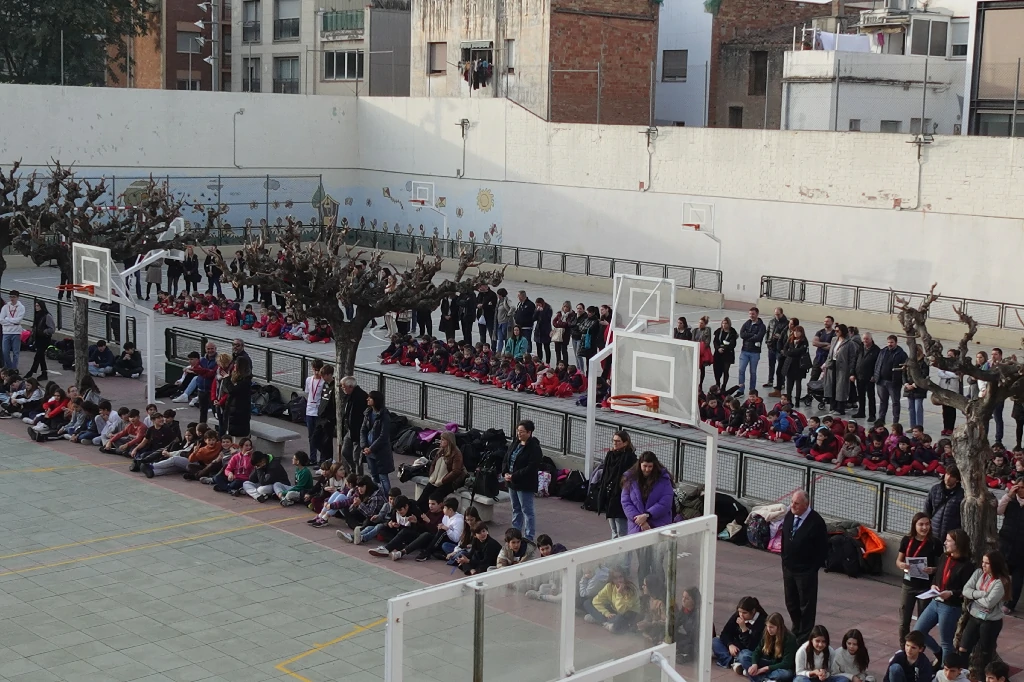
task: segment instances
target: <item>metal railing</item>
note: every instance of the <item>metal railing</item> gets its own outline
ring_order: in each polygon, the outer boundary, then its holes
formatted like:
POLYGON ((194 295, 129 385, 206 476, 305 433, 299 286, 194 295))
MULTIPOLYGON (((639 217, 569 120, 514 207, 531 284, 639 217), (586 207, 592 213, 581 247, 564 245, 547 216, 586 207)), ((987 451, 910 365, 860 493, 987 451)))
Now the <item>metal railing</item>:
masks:
POLYGON ((273 82, 273 92, 280 94, 299 94, 300 83, 299 79, 281 79, 275 78, 273 82))
MULTIPOLYGON (((897 298, 911 301, 912 306, 919 304, 927 294, 923 293, 790 278, 766 275, 761 277, 761 297, 767 299, 892 315, 900 313, 897 298)), ((955 308, 959 308, 973 317, 980 326, 1024 331, 1024 305, 986 301, 954 297, 940 296, 931 306, 929 318, 950 322, 960 322, 955 308)))
MULTIPOLYGON (((910 480, 836 469, 778 452, 772 444, 742 439, 724 439, 719 441, 717 471, 719 490, 751 501, 772 502, 783 500, 799 487, 811 491, 817 510, 828 517, 852 520, 878 530, 905 535, 914 513, 922 509, 928 489, 912 485, 910 480)), ((583 469, 586 413, 567 400, 551 399, 538 404, 539 399, 446 377, 432 378, 405 368, 356 369, 354 375, 365 390, 381 390, 391 411, 416 419, 482 430, 497 428, 512 435, 518 422, 527 418, 535 423, 535 435, 547 452, 565 457, 583 469)), ((626 428, 637 451, 652 451, 680 482, 697 485, 704 482, 705 438, 698 431, 671 429, 652 420, 602 410, 598 415, 596 443, 610 443, 613 432, 626 428)), ((276 384, 286 396, 289 391, 303 392, 314 356, 260 345, 247 349, 253 362, 253 375, 259 382, 276 384)), ((184 366, 190 351, 202 352, 207 339, 226 349, 232 339, 188 329, 170 328, 164 332, 167 362, 184 366)))
POLYGON ((362 8, 354 10, 330 11, 323 13, 321 32, 326 33, 341 31, 364 30, 365 12, 362 8))
POLYGON ((252 22, 247 22, 243 24, 242 37, 243 44, 248 43, 257 43, 261 42, 261 22, 257 21, 252 22))
POLYGON ((286 19, 276 19, 273 24, 275 41, 286 41, 299 39, 300 33, 300 22, 299 18, 288 18, 286 19))
MULTIPOLYGON (((23 324, 27 327, 31 327, 34 316, 34 306, 36 301, 44 302, 54 319, 57 332, 69 336, 74 336, 74 301, 60 301, 56 298, 25 291, 21 293, 21 300, 27 309, 23 324)), ((90 300, 87 315, 88 335, 91 343, 101 338, 120 345, 120 313, 101 311, 97 302, 90 300)), ((137 328, 135 316, 128 316, 126 320, 127 340, 137 345, 137 328)), ((10 288, 1 288, 0 294, 5 300, 9 297, 10 288)))

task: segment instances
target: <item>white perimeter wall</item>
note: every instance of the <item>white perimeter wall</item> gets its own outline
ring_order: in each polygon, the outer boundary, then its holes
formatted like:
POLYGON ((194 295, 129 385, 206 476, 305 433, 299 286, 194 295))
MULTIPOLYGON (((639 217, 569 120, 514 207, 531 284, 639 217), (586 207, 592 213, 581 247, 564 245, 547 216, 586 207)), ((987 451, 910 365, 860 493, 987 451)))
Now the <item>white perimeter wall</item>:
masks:
POLYGON ((1024 301, 1015 286, 1024 242, 1024 144, 1021 140, 940 136, 922 151, 919 184, 917 149, 906 136, 820 132, 661 128, 650 157, 639 127, 550 124, 503 100, 344 98, 15 86, 0 86, 0 164, 22 157, 27 165, 43 165, 52 157, 87 168, 201 174, 323 173, 326 188, 344 205, 344 217, 436 228, 442 219, 431 212, 413 213, 404 204, 406 182, 433 182, 451 228, 491 232, 492 241, 511 245, 713 268, 718 254, 714 242, 681 227, 683 202, 713 203, 727 298, 755 301, 760 275, 769 274, 920 291, 936 280, 946 295, 1010 302, 1024 301), (470 120, 463 165, 462 117, 470 120), (479 197, 491 194, 493 207, 479 197))

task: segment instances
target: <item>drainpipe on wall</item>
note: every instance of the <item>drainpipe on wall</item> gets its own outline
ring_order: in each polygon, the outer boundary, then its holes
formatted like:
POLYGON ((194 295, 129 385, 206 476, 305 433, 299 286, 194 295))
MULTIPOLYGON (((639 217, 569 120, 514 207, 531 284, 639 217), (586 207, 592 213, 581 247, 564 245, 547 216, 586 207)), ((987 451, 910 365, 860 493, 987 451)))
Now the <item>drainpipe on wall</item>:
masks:
POLYGON ((654 143, 658 136, 658 132, 657 128, 653 126, 649 126, 646 130, 640 132, 647 137, 648 165, 648 175, 647 182, 641 191, 648 192, 651 188, 653 178, 652 167, 653 163, 654 143))

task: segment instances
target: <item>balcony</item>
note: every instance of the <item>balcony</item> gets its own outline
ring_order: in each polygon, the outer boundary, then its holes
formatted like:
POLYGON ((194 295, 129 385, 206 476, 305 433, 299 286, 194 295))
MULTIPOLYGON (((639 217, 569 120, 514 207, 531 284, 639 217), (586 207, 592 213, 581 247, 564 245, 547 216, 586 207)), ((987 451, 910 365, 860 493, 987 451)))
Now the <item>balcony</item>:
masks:
POLYGON ((274 79, 274 93, 283 94, 299 94, 299 88, 300 84, 299 79, 274 79))
POLYGON ((262 92, 261 87, 261 81, 258 79, 251 79, 243 78, 242 83, 242 88, 243 92, 262 92))
POLYGON ((328 41, 361 38, 364 32, 365 12, 364 8, 355 10, 331 11, 323 14, 321 28, 321 36, 323 40, 328 41))
POLYGON ((290 19, 278 19, 274 21, 274 41, 291 41, 298 40, 300 36, 300 18, 292 18, 290 19))
POLYGON ((252 43, 261 43, 261 22, 257 21, 252 21, 243 23, 242 40, 243 44, 252 43))

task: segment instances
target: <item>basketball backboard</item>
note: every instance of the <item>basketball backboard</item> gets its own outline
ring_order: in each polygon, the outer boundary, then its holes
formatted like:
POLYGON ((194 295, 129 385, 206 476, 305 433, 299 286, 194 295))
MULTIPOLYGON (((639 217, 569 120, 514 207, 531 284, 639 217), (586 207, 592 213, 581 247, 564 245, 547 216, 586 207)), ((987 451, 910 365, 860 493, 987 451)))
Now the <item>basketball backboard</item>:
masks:
POLYGON ((666 329, 670 330, 674 312, 675 294, 675 283, 673 279, 647 277, 628 274, 616 274, 614 278, 613 298, 612 303, 613 315, 612 326, 615 333, 622 331, 634 330, 638 323, 660 321, 665 325, 658 330, 666 329))
POLYGON ((698 394, 698 380, 699 344, 667 337, 616 330, 612 360, 612 410, 695 426, 699 421, 698 394))
POLYGON ((74 243, 72 248, 73 264, 73 284, 92 285, 95 291, 91 295, 83 291, 74 292, 76 296, 105 303, 111 303, 111 278, 113 274, 112 262, 110 252, 107 248, 74 243))
POLYGON ((684 202, 682 213, 682 223, 685 225, 696 225, 703 232, 714 235, 714 205, 706 203, 684 202))

